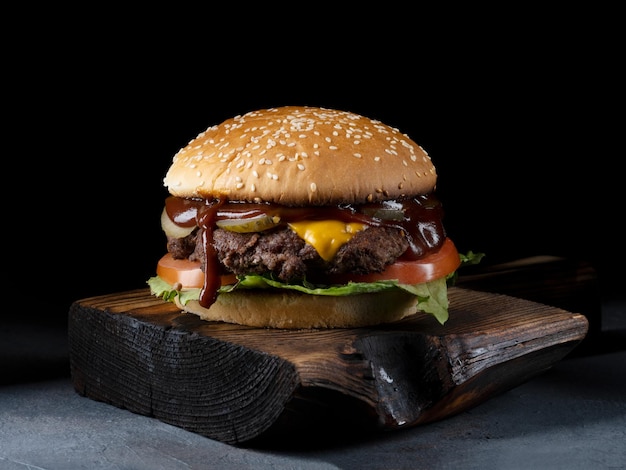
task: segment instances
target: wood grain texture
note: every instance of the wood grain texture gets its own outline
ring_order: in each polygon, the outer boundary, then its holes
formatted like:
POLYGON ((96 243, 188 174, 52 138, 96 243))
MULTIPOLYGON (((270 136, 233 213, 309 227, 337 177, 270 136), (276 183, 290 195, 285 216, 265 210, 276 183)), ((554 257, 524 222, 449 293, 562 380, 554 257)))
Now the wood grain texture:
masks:
POLYGON ((260 329, 202 320, 156 298, 144 289, 83 299, 72 304, 69 315, 70 368, 74 388, 81 395, 160 420, 229 444, 245 444, 265 438, 316 429, 338 432, 360 429, 392 430, 439 420, 474 406, 539 374, 569 353, 585 337, 589 323, 584 315, 520 298, 458 287, 450 288, 450 320, 442 327, 431 316, 417 315, 399 322, 372 328, 301 330, 260 329))

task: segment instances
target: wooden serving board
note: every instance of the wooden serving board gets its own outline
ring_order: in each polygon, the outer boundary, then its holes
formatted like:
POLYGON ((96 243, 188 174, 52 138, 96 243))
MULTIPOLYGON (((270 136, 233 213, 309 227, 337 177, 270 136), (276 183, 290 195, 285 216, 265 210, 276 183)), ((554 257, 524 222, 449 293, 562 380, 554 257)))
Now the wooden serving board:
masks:
POLYGON ((420 315, 395 323, 370 328, 298 330, 261 329, 201 320, 196 315, 181 313, 174 305, 155 298, 145 289, 83 299, 72 304, 69 313, 70 368, 73 386, 80 395, 139 413, 229 444, 247 445, 282 436, 301 436, 314 433, 344 434, 370 430, 393 430, 435 421, 466 410, 539 374, 569 353, 586 335, 589 323, 584 315, 506 295, 454 287, 449 289, 450 319, 443 327, 430 316, 420 315))

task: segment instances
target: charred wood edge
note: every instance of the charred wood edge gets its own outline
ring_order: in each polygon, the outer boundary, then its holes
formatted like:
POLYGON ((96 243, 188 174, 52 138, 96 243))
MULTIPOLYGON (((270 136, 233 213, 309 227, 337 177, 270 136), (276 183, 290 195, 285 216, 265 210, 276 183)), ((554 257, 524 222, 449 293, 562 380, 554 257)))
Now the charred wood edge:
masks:
POLYGON ((244 442, 264 432, 278 417, 298 385, 298 377, 293 365, 278 357, 185 330, 177 331, 176 326, 167 326, 179 313, 145 321, 124 313, 119 314, 74 303, 69 312, 70 368, 73 386, 80 395, 168 423, 202 435, 232 444, 244 442), (222 363, 223 367, 206 366, 222 363))

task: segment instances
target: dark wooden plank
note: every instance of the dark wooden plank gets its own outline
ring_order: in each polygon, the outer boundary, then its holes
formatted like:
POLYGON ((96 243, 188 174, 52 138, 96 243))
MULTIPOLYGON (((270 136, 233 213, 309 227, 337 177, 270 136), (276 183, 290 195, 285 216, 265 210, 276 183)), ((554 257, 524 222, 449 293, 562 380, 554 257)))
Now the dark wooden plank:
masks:
POLYGON ((442 327, 430 316, 420 315, 395 323, 372 328, 303 330, 260 329, 222 323, 203 321, 151 296, 145 289, 84 299, 73 303, 69 313, 70 362, 73 385, 79 394, 160 420, 230 444, 244 444, 303 429, 336 432, 351 429, 397 429, 434 421, 461 412, 540 373, 565 356, 584 338, 589 325, 585 316, 556 307, 508 296, 456 287, 450 289, 450 320, 442 327))

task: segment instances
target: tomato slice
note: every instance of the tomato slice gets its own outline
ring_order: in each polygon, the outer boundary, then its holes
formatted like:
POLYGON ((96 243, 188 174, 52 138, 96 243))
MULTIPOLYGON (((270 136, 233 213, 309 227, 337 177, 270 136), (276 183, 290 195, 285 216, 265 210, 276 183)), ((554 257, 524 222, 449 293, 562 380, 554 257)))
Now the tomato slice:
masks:
POLYGON ((452 240, 447 238, 444 242, 440 250, 423 258, 415 261, 398 261, 388 266, 383 272, 360 275, 348 273, 334 276, 327 281, 333 284, 345 284, 350 281, 357 282, 373 282, 383 280, 396 280, 403 284, 416 284, 428 282, 445 276, 453 272, 459 267, 461 262, 459 254, 452 240))
MULTIPOLYGON (((383 272, 358 275, 347 273, 326 278, 324 283, 333 284, 345 284, 350 281, 357 282, 373 282, 383 280, 396 280, 404 284, 418 284, 434 280, 445 276, 455 271, 460 266, 460 259, 459 254, 454 244, 450 239, 446 239, 440 250, 422 259, 415 261, 398 261, 386 268, 383 272)), ((204 280, 204 274, 200 267, 200 263, 181 259, 175 259, 168 253, 159 260, 156 272, 162 279, 172 285, 179 283, 185 288, 202 288, 204 280)), ((234 284, 238 281, 233 273, 221 276, 222 285, 234 284)))
MULTIPOLYGON (((159 260, 157 265, 156 274, 165 281, 173 286, 177 283, 181 284, 182 288, 203 288, 204 274, 201 268, 200 262, 194 262, 184 259, 174 259, 170 253, 167 253, 159 260)), ((237 283, 236 277, 233 273, 221 276, 222 285, 227 285, 237 283)))

